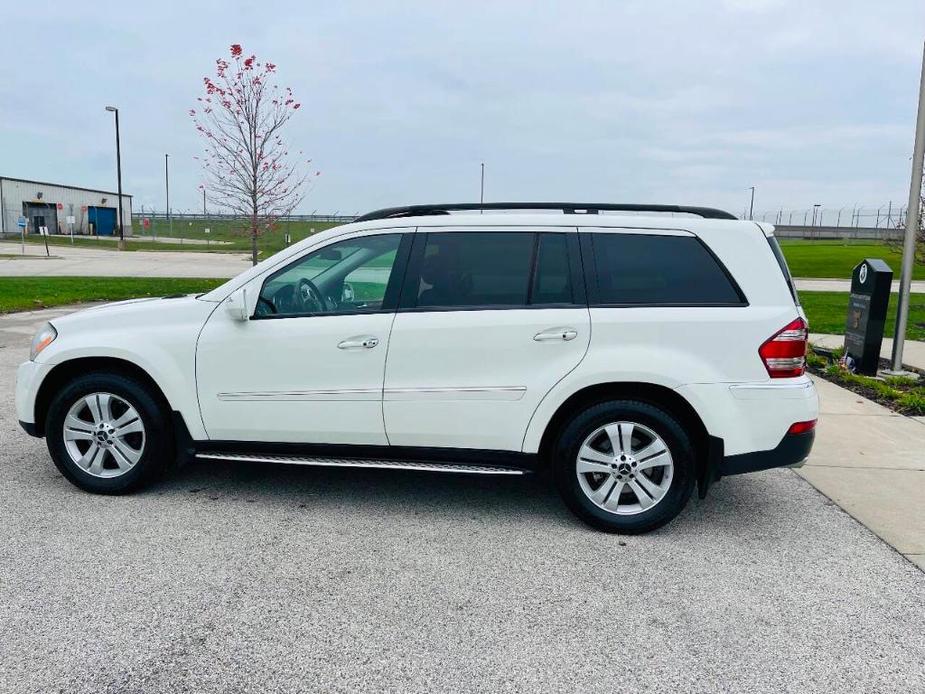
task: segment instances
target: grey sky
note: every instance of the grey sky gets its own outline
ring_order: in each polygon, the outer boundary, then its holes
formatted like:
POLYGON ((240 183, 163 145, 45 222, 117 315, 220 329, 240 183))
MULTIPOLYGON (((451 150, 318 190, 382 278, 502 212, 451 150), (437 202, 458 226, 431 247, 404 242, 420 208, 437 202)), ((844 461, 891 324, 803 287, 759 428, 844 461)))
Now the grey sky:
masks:
POLYGON ((417 2, 74 2, 45 7, 40 33, 33 4, 3 0, 0 52, 0 175, 115 188, 112 117, 102 109, 109 102, 121 108, 124 186, 139 205, 164 207, 163 153, 171 153, 171 199, 174 209, 199 208, 198 140, 187 112, 200 92, 201 79, 233 42, 277 64, 281 83, 291 86, 303 104, 287 132, 294 149, 303 149, 321 172, 302 210, 354 212, 402 203, 478 200, 479 161, 487 162, 487 199, 553 199, 710 204, 741 214, 751 184, 759 187, 756 209, 903 202, 907 194, 918 73, 925 30, 925 1, 763 0, 560 2, 515 1, 417 2))

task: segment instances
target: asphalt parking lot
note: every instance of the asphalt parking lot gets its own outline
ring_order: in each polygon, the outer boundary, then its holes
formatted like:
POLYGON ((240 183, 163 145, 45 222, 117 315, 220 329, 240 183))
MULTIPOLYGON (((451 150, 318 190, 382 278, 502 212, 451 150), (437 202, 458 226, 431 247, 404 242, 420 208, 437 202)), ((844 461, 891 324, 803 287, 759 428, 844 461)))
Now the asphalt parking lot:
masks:
POLYGON ((832 691, 925 690, 925 575, 788 469, 726 479, 661 532, 639 537, 608 536, 588 529, 575 520, 541 481, 385 471, 194 463, 144 494, 120 498, 94 497, 71 487, 52 466, 43 443, 20 432, 13 409, 14 367, 28 356, 27 320, 0 326, 0 692, 329 691, 832 691))

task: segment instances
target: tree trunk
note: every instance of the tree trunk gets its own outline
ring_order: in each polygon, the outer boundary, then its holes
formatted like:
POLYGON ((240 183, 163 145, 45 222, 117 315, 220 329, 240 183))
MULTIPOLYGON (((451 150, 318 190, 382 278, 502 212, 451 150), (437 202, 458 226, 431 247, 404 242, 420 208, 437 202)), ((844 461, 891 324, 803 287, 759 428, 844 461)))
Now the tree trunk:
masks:
POLYGON ((258 231, 256 210, 254 210, 251 219, 250 229, 251 243, 252 265, 256 265, 258 262, 258 252, 257 243, 258 231))

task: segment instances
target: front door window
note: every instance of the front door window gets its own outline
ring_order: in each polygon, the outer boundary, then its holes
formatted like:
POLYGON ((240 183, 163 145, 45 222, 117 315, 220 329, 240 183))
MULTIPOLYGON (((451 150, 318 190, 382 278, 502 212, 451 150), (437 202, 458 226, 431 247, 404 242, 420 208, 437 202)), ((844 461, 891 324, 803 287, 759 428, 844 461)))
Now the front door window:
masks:
POLYGON ((384 306, 392 277, 401 237, 400 233, 355 238, 332 244, 310 253, 273 274, 263 284, 256 309, 256 317, 289 317, 325 314, 349 314, 380 311, 384 306))

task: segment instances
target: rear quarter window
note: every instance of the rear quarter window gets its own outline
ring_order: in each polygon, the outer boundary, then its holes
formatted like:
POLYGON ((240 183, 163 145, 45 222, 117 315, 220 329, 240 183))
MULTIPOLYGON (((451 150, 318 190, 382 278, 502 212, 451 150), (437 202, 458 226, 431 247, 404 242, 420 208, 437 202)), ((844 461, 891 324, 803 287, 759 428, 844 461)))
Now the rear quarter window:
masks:
POLYGON ((777 239, 773 236, 769 236, 767 239, 773 254, 781 271, 796 305, 800 305, 799 297, 791 274, 784 255, 777 239))
POLYGON ((727 271, 720 262, 698 238, 689 236, 613 233, 592 233, 593 264, 597 288, 595 305, 629 306, 636 305, 700 306, 718 305, 745 305, 745 298, 727 271))

